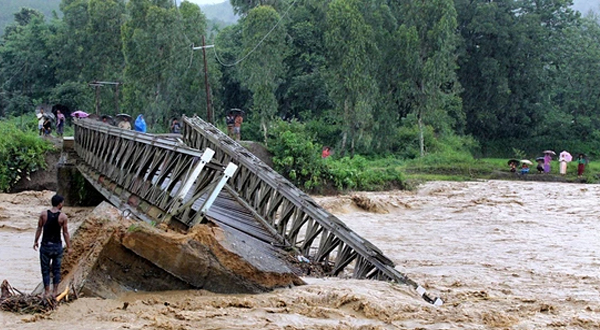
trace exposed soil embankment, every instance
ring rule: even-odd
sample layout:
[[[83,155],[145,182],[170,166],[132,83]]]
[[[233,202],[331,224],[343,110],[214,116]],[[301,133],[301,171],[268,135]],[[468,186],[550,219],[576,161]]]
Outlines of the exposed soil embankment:
[[[271,267],[271,271],[263,271],[232,248],[236,242],[229,242],[220,228],[209,224],[197,225],[187,233],[174,232],[156,228],[144,223],[123,218],[116,209],[106,203],[102,203],[80,227],[74,235],[72,251],[64,258],[63,271],[65,280],[63,285],[74,285],[76,289],[88,295],[109,298],[115,298],[128,291],[155,291],[193,289],[202,289],[219,293],[256,293],[269,291],[275,288],[305,284],[292,270],[282,257],[266,254],[261,256],[265,263],[279,263],[277,267]]]
[[[25,177],[22,178],[11,188],[10,193],[16,193],[26,191],[41,191],[46,190],[57,191],[57,169],[56,165],[60,158],[60,151],[54,151],[52,152],[47,152],[45,156],[47,166],[46,169],[40,169],[30,174],[29,179]]]

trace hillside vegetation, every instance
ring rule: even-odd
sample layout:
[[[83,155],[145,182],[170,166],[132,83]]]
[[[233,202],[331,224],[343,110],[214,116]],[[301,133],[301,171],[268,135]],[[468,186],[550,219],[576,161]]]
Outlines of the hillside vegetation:
[[[277,168],[291,179],[310,188],[325,181],[349,187],[365,179],[351,169],[363,169],[364,175],[373,167],[361,160],[394,160],[437,166],[472,162],[481,157],[512,157],[517,153],[533,159],[547,149],[587,154],[592,159],[600,155],[600,74],[600,24],[597,16],[582,17],[570,0],[425,0],[299,0],[229,1],[239,18],[233,25],[212,27],[206,12],[186,1],[178,9],[168,0],[62,0],[60,19],[49,20],[39,11],[21,10],[0,43],[0,118],[30,114],[37,103],[60,104],[69,109],[94,110],[97,96],[88,83],[95,81],[122,82],[117,91],[112,85],[98,88],[98,102],[101,113],[114,115],[117,111],[144,115],[150,131],[165,132],[172,117],[197,114],[224,129],[223,117],[234,107],[245,112],[241,139],[264,142],[275,155]],[[326,170],[318,163],[321,146],[330,146],[333,152]],[[207,36],[206,67],[209,86],[205,83],[203,52],[191,48],[202,43],[202,36]],[[397,178],[395,170],[370,177]],[[212,113],[207,112],[209,96]]]

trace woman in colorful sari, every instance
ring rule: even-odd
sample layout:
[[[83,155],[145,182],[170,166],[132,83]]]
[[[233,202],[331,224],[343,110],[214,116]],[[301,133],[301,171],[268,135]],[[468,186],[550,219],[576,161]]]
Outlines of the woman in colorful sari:
[[[544,171],[545,173],[549,173],[551,169],[551,167],[550,163],[552,159],[552,157],[550,153],[546,153],[544,157]]]

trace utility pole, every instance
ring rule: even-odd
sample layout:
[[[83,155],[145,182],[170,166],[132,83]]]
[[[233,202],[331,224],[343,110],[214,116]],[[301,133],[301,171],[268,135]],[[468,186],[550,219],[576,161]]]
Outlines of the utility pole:
[[[116,114],[120,113],[119,112],[119,106],[118,102],[119,92],[119,86],[123,83],[117,82],[94,81],[88,84],[88,85],[95,88],[95,95],[96,115],[100,115],[100,87],[102,87],[105,85],[114,85],[115,87],[115,106]]]
[[[100,87],[102,87],[102,84],[101,84],[96,81],[92,81],[92,82],[88,84],[88,86],[93,87],[96,93],[96,114],[99,115],[100,115]]]
[[[119,89],[120,83],[117,83],[115,86],[115,105],[116,113],[114,114],[118,114],[120,113],[119,108]]]
[[[192,47],[193,50],[197,50],[202,49],[204,62],[204,67],[205,85],[206,91],[207,113],[207,120],[209,123],[213,123],[213,116],[211,107],[210,88],[209,82],[208,79],[208,71],[206,54],[205,49],[214,47],[214,45],[205,45],[205,38],[203,34],[202,39],[202,46],[198,47]]]

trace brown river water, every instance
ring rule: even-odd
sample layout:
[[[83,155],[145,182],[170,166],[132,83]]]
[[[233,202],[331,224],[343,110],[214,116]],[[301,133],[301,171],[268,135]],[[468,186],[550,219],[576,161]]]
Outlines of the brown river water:
[[[341,219],[356,232],[376,245],[397,264],[398,269],[444,300],[444,305],[436,307],[425,302],[408,286],[373,281],[305,278],[308,285],[257,295],[219,295],[203,291],[182,291],[143,293],[131,293],[116,300],[82,298],[61,307],[51,314],[34,316],[0,312],[0,329],[362,329],[600,329],[600,203],[600,185],[510,181],[428,182],[412,192],[402,191],[356,193],[351,196],[313,197],[323,206]],[[0,280],[5,279],[22,291],[30,291],[40,282],[38,255],[32,248],[37,216],[48,204],[52,192],[27,192],[13,195],[0,194]],[[89,209],[64,208],[72,220],[71,232],[84,217]],[[368,202],[370,211],[358,208],[352,196]],[[123,310],[124,301],[130,304]]]

